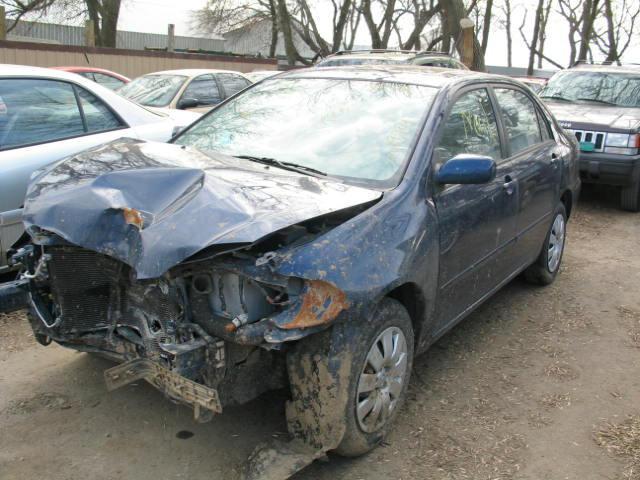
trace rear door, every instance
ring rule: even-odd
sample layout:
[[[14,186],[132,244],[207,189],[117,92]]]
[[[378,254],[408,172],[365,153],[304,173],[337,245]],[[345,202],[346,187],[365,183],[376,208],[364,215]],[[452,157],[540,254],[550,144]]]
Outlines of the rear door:
[[[194,78],[185,89],[180,99],[195,99],[198,103],[198,107],[189,109],[189,110],[204,113],[208,111],[223,100],[223,95],[213,74],[204,74]]]
[[[436,186],[433,197],[439,220],[440,261],[439,270],[439,293],[437,329],[445,329],[502,282],[505,276],[500,267],[504,265],[509,244],[513,242],[515,234],[517,185],[513,180],[512,165],[504,158],[496,114],[488,88],[476,88],[462,93],[454,102],[441,129],[440,136],[432,161],[432,168],[436,171],[443,163],[459,154],[474,154],[492,157],[497,163],[497,177],[489,183],[477,185],[454,185]]]
[[[251,84],[251,82],[243,77],[243,76],[231,73],[220,73],[216,75],[218,80],[224,92],[225,99],[233,95],[242,90]]]
[[[547,233],[556,202],[559,197],[559,190],[561,171],[557,146],[545,117],[529,93],[514,86],[504,87],[495,86],[494,90],[504,127],[506,148],[509,159],[513,166],[513,175],[518,181],[517,243],[514,249],[514,259],[522,266],[534,261],[539,253]]]

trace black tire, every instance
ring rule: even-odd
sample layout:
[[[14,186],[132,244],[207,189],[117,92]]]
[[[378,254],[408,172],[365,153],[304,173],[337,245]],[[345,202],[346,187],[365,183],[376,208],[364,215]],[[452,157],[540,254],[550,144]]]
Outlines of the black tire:
[[[566,229],[567,217],[564,205],[561,202],[555,209],[550,226],[540,253],[535,262],[525,270],[524,277],[528,282],[538,285],[548,285],[554,282],[560,268],[566,242]],[[563,226],[562,233],[562,246],[557,263],[553,269],[550,266],[550,243],[557,217],[562,217]]]
[[[353,457],[361,455],[375,448],[387,434],[392,426],[396,417],[404,402],[412,368],[414,349],[414,338],[412,325],[410,317],[404,306],[396,300],[387,297],[381,301],[369,322],[353,326],[359,329],[358,334],[355,338],[360,338],[353,356],[353,374],[350,379],[348,396],[349,402],[346,414],[346,430],[341,442],[334,452],[342,456]],[[379,427],[372,431],[364,431],[361,427],[356,414],[357,404],[360,396],[358,392],[358,384],[366,366],[367,355],[380,335],[392,328],[398,329],[403,333],[406,344],[406,368],[401,389],[394,407],[390,414]]]
[[[621,209],[632,212],[640,212],[640,180],[636,180],[635,183],[628,187],[623,187],[621,191]]]

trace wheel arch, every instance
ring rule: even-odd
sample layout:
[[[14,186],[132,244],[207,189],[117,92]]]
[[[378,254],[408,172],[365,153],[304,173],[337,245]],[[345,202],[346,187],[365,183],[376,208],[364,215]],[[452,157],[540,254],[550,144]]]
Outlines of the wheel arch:
[[[420,287],[415,282],[406,282],[394,288],[385,295],[385,297],[394,299],[402,304],[409,314],[414,332],[414,341],[417,351],[417,346],[420,345],[421,336],[425,325],[426,305],[426,301],[424,293]]]
[[[573,194],[571,190],[570,189],[566,189],[562,194],[560,198],[561,203],[564,205],[567,217],[568,218],[570,217],[573,205]]]

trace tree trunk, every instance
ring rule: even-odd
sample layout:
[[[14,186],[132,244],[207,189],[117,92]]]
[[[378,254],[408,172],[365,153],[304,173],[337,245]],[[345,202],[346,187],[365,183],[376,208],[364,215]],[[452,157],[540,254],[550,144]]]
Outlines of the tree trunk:
[[[489,37],[492,13],[493,0],[487,0],[484,18],[483,23],[482,38],[482,42],[481,46],[482,54],[485,55],[486,53]]]
[[[101,44],[98,46],[116,48],[117,36],[117,27],[121,2],[121,0],[104,0],[102,4],[101,19],[101,26],[100,30],[101,38]]]
[[[269,51],[269,57],[273,58],[276,56],[278,40],[278,21],[277,10],[275,0],[269,0],[269,10],[271,18],[271,37]]]
[[[440,5],[445,13],[446,23],[446,28],[451,38],[455,40],[458,52],[461,53],[461,45],[459,41],[461,35],[460,20],[466,17],[466,9],[462,0],[441,0]],[[474,56],[472,69],[478,71],[485,71],[484,56],[476,35],[474,33],[473,40],[473,44]],[[442,26],[444,31],[445,25]]]
[[[527,73],[528,77],[533,75],[534,65],[536,53],[536,47],[538,43],[538,39],[540,31],[541,19],[543,14],[543,10],[544,0],[539,0],[536,12],[534,24],[533,37],[530,44],[529,60],[528,64]]]
[[[511,26],[512,28],[511,21],[511,5],[510,0],[505,0],[505,26],[507,41],[507,56],[508,66],[512,68],[512,37]]]
[[[587,60],[587,56],[590,50],[590,43],[592,38],[594,22],[599,10],[599,0],[585,0],[584,5],[581,23],[582,23],[582,29],[580,33],[580,47],[578,55],[578,61],[583,60]]]
[[[608,54],[606,58],[606,62],[618,62],[619,58],[617,42],[616,40],[614,16],[612,7],[611,0],[604,0],[605,14],[607,22],[608,47]]]
[[[371,49],[378,49],[382,48],[382,41],[379,32],[378,27],[373,19],[373,15],[371,9],[371,0],[362,0],[362,14],[370,34],[371,40]]]
[[[288,64],[291,66],[295,65],[298,54],[294,43],[293,36],[288,9],[287,10],[286,0],[277,0],[278,16],[281,31],[283,35],[284,43]]]
[[[338,18],[334,25],[333,38],[331,48],[331,52],[337,52],[342,44],[347,23],[351,10],[352,4],[352,0],[344,0],[340,8]]]
[[[547,0],[547,3],[543,10],[543,14],[541,18],[541,25],[539,37],[538,50],[539,53],[538,58],[538,68],[542,68],[543,64],[542,65],[543,60],[544,50],[546,39],[546,27],[548,22],[552,0]]]

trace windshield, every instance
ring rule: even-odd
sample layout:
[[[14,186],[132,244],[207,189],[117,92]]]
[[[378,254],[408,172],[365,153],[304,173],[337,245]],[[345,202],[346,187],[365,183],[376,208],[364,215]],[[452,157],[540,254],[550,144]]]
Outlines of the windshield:
[[[187,76],[177,75],[170,75],[152,74],[139,77],[119,89],[118,93],[127,98],[142,105],[152,107],[165,107],[170,103],[187,79]]]
[[[374,81],[332,79],[271,79],[257,85],[213,111],[178,137],[174,143],[195,147],[201,150],[236,156],[266,157],[315,169],[348,182],[363,183],[373,187],[387,188],[397,184],[423,117],[437,92],[436,88],[406,84]]]
[[[590,101],[624,107],[640,107],[640,74],[609,72],[577,71],[569,71],[555,74],[539,95],[543,98],[549,98],[564,99],[574,101]]]
[[[369,64],[398,64],[407,63],[407,59],[395,59],[389,58],[372,57],[368,58],[351,58],[331,59],[320,62],[315,66],[323,67],[332,66],[364,65]]]

